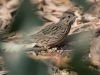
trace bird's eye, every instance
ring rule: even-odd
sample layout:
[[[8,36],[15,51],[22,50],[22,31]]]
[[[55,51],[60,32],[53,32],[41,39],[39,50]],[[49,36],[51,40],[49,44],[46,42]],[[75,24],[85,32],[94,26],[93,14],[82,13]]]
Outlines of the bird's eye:
[[[70,16],[67,17],[70,18]]]

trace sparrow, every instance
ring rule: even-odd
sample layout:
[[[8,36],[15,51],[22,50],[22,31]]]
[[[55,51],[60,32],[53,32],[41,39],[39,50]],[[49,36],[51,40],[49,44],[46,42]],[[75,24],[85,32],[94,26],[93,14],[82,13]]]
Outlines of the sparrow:
[[[43,47],[50,47],[48,48],[59,45],[63,42],[64,42],[64,41],[66,38],[71,28],[71,27],[75,21],[75,19],[78,17],[73,13],[75,12],[71,12],[68,11],[64,12],[62,16],[58,22],[57,23],[53,23],[53,24],[47,26],[35,34],[34,35],[30,35],[30,36],[24,39],[22,39],[24,40],[20,42],[25,44],[29,43],[36,43],[36,46]]]

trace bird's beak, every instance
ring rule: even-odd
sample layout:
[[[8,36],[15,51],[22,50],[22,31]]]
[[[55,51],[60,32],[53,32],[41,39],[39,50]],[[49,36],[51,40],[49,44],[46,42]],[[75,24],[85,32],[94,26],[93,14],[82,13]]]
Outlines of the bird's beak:
[[[73,21],[77,20],[75,19],[78,18],[78,16],[74,16]]]
[[[77,16],[75,16],[75,19],[79,17]]]

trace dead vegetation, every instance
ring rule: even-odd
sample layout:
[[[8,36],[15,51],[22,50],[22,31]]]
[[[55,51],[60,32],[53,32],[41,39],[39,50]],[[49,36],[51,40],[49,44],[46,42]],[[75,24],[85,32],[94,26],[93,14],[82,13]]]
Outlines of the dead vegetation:
[[[0,33],[2,36],[6,41],[7,42],[2,42],[1,45],[2,46],[1,50],[5,50],[3,51],[10,53],[10,51],[12,56],[13,54],[11,53],[18,52],[19,54],[20,50],[26,49],[30,51],[26,53],[30,56],[29,57],[36,59],[34,60],[41,60],[47,65],[49,65],[50,69],[48,69],[48,74],[50,71],[50,75],[75,75],[82,74],[82,72],[79,70],[77,71],[78,68],[75,66],[78,66],[77,64],[73,65],[69,65],[72,63],[70,62],[74,63],[78,62],[79,66],[86,72],[84,69],[90,68],[89,69],[96,72],[94,72],[93,73],[94,75],[95,73],[98,75],[100,74],[100,68],[96,68],[93,66],[100,67],[100,42],[99,44],[100,36],[100,1],[98,0],[83,0],[85,1],[79,0],[81,1],[77,0],[31,0],[31,4],[33,5],[35,4],[38,10],[34,13],[38,15],[39,15],[41,19],[44,23],[42,26],[35,25],[34,27],[30,29],[27,33],[22,30],[8,34],[8,30],[11,28],[11,24],[14,19],[17,17],[15,16],[18,11],[21,11],[17,9],[19,8],[19,6],[22,1],[20,0],[11,0],[7,2],[7,0],[1,0],[0,3],[1,4],[0,9]],[[15,44],[15,39],[18,38],[18,39],[24,37],[34,34],[46,26],[50,24],[58,22],[60,18],[65,11],[70,11],[75,13],[78,17],[75,22],[74,24],[73,24],[68,36],[63,45],[62,43],[60,47],[55,47],[51,49],[48,50],[50,51],[43,50],[40,48],[36,48],[34,53],[32,46],[35,46],[35,43],[29,44]],[[3,69],[1,69],[0,72],[1,75],[5,74],[4,73],[8,74],[8,72]],[[86,66],[83,63],[83,62],[90,63]],[[80,58],[75,58],[75,56],[78,56],[79,54]],[[1,66],[3,64],[1,64],[0,67],[0,68],[4,68],[4,66]],[[92,73],[91,71],[90,71],[91,73],[88,73],[88,75],[89,75]],[[3,59],[0,59],[0,64],[1,62],[2,63],[1,61]],[[83,67],[83,66],[88,67],[86,68]],[[31,9],[34,10],[34,7]],[[80,63],[82,63],[81,67],[80,64]],[[59,68],[63,68],[64,69],[59,69]],[[72,68],[75,67],[77,68]],[[85,2],[85,6],[84,4]],[[18,40],[17,42],[19,42]],[[70,73],[69,71],[70,69]],[[38,75],[40,75],[39,73]],[[82,51],[83,50],[85,51]]]

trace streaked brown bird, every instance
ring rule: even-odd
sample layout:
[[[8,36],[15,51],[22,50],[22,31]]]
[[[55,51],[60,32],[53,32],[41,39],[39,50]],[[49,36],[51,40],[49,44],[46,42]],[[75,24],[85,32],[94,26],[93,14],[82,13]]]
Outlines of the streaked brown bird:
[[[20,43],[36,43],[37,46],[44,47],[50,47],[55,46],[60,44],[64,41],[68,34],[71,28],[71,26],[74,22],[77,17],[73,12],[66,11],[65,13],[64,11],[64,13],[60,19],[59,22],[46,26],[46,27],[34,35],[29,36],[26,40],[26,38]]]

